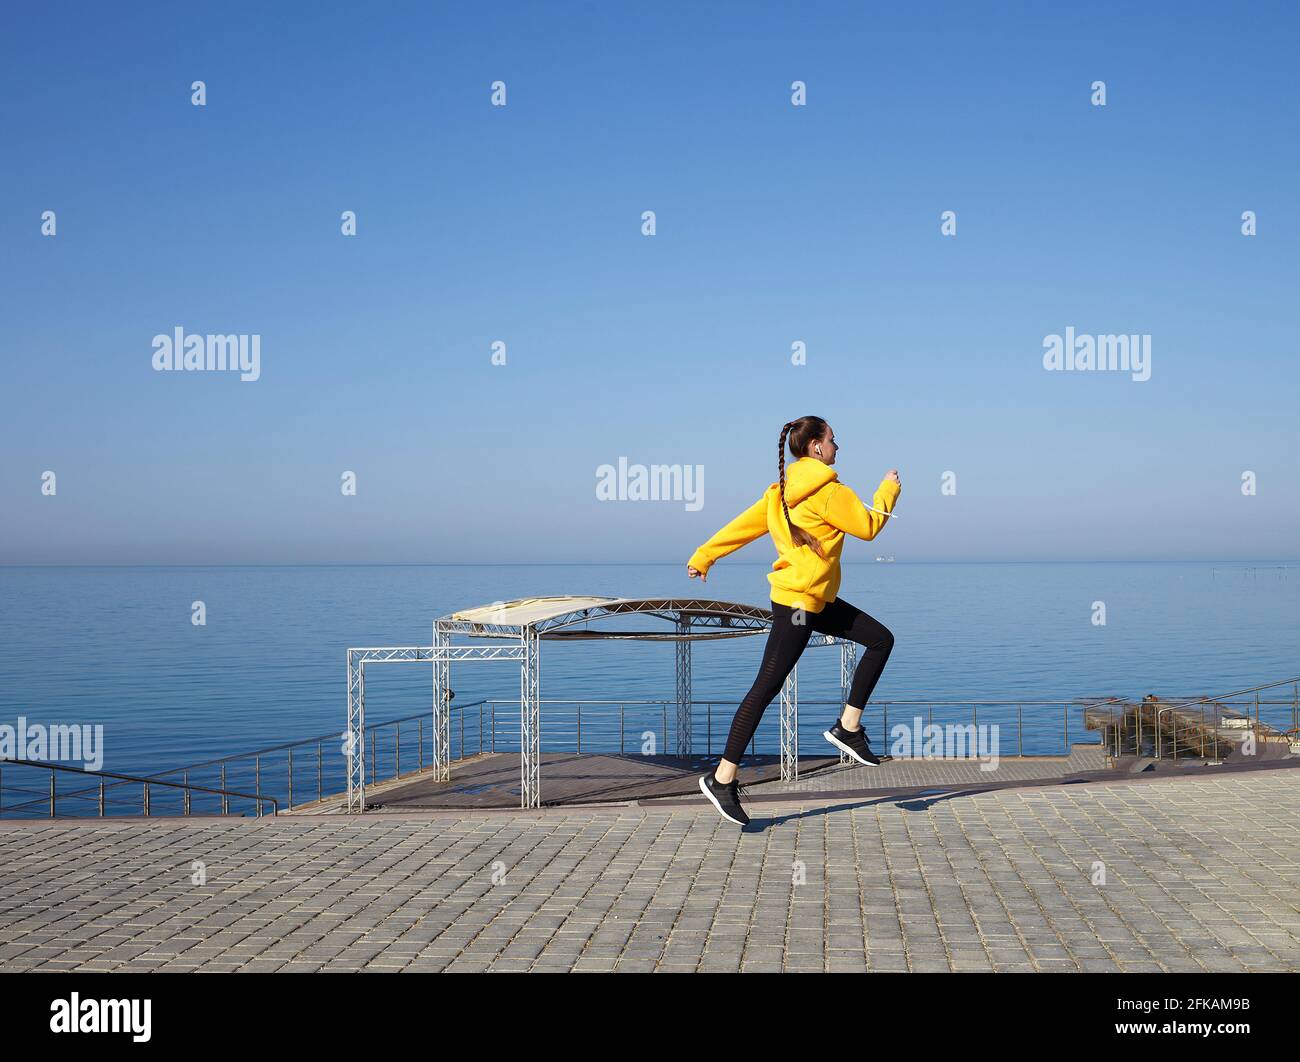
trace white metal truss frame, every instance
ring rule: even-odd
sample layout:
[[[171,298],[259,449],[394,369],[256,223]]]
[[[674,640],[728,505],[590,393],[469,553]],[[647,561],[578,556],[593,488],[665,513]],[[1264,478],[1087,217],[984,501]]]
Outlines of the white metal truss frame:
[[[433,647],[413,647],[356,648],[347,650],[348,696],[348,715],[345,752],[348,780],[346,809],[350,812],[365,812],[365,669],[367,664],[428,663],[433,664],[433,754],[432,769],[439,780],[449,780],[449,740],[450,664],[452,660],[466,661],[525,660],[525,646],[453,646],[440,636],[435,624]]]
[[[431,647],[385,647],[348,649],[347,811],[359,813],[365,811],[365,667],[372,663],[428,663],[432,665],[433,752],[430,770],[438,781],[450,780],[450,740],[451,664],[455,661],[519,660],[520,664],[520,692],[521,808],[540,807],[540,641],[592,638],[675,641],[677,756],[690,756],[692,744],[692,642],[700,640],[750,636],[770,630],[771,610],[749,605],[700,599],[611,599],[605,603],[579,608],[527,623],[486,623],[442,617],[434,621]],[[796,665],[781,690],[780,739],[782,781],[798,779],[798,709]],[[671,632],[638,631],[612,632],[568,629],[592,620],[631,614],[656,616],[674,624]],[[856,644],[818,632],[810,637],[808,645],[841,645],[841,699],[847,698],[856,652]],[[513,646],[452,645],[453,634],[513,640]]]
[[[798,667],[797,663],[787,677],[780,691],[779,743],[780,749],[780,777],[783,782],[798,781]],[[808,646],[841,644],[841,703],[847,698],[852,673],[852,663],[856,650],[856,643],[825,634],[817,633],[810,637]],[[841,752],[841,763],[847,758]]]
[[[529,627],[523,631],[524,659],[521,668],[520,728],[521,768],[521,808],[540,808],[540,644],[537,632]]]
[[[780,764],[782,781],[795,781],[798,776],[798,729],[797,664],[785,679],[780,691]]]
[[[675,645],[675,663],[677,714],[676,724],[677,730],[676,752],[679,757],[688,757],[691,753],[692,735],[692,648],[689,638],[691,623],[690,618],[678,615],[676,623],[678,638]]]
[[[847,706],[854,674],[857,651],[857,643],[844,638],[841,642],[841,666],[840,670],[841,692],[841,706]],[[853,762],[847,753],[840,750],[840,765],[848,765]]]

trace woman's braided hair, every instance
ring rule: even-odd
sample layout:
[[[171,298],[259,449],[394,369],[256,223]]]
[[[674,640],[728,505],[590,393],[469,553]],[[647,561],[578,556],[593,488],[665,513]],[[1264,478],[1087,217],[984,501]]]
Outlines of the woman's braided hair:
[[[818,539],[807,531],[794,525],[790,518],[785,489],[785,448],[788,435],[791,455],[797,459],[807,456],[807,451],[812,443],[823,438],[827,429],[827,423],[820,417],[804,416],[783,426],[778,446],[779,484],[783,509],[794,546],[808,545],[819,556],[825,558],[825,554]]]

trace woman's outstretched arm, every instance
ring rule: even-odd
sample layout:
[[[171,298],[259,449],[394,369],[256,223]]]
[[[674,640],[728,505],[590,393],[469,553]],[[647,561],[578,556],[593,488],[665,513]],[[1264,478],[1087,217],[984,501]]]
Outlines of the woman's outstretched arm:
[[[688,562],[688,575],[693,578],[695,573],[704,576],[715,561],[767,533],[767,514],[766,491],[756,502],[722,528],[694,553]]]
[[[836,483],[829,489],[825,515],[826,522],[846,533],[865,540],[874,539],[883,528],[889,517],[869,510],[852,489],[843,483]],[[882,481],[873,498],[872,507],[888,513],[892,510],[902,488],[895,471],[890,472]]]

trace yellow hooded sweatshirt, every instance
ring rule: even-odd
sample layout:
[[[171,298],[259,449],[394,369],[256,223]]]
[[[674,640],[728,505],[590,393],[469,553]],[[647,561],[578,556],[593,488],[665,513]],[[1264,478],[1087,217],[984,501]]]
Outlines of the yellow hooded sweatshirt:
[[[816,614],[836,598],[841,579],[840,557],[846,533],[865,540],[874,539],[889,518],[869,510],[850,487],[839,482],[835,470],[815,458],[803,457],[786,468],[786,501],[793,524],[811,533],[821,544],[826,558],[819,557],[808,545],[794,548],[781,503],[779,483],[772,483],[755,503],[720,530],[691,556],[688,565],[705,574],[715,561],[767,533],[771,535],[779,555],[769,576],[772,601]],[[873,496],[872,507],[890,513],[902,489],[899,484],[885,478]]]

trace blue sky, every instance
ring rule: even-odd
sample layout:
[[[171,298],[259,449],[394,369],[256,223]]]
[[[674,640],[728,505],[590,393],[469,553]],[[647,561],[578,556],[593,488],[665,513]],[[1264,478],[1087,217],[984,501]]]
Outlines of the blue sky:
[[[901,469],[900,519],[875,542],[848,547],[846,562],[889,551],[902,560],[1294,558],[1300,535],[1296,235],[1300,232],[1296,4],[770,4],[62,5],[10,3],[0,46],[0,276],[3,362],[0,563],[678,562],[773,481],[780,424],[809,412],[828,418],[841,445],[839,476],[867,497],[889,467]],[[152,370],[152,337],[180,326],[188,332],[261,335],[261,379]],[[1080,333],[1152,335],[1152,377],[1043,370],[1043,339],[1070,326]],[[619,461],[704,467],[704,504],[596,500],[596,468]],[[771,545],[757,542],[735,559],[770,561]],[[357,212],[358,236],[340,235],[342,211]],[[794,80],[807,82],[808,106],[790,106]],[[1240,234],[1242,211],[1257,212],[1258,236]],[[508,106],[489,105],[493,81],[506,82]],[[957,236],[940,235],[942,211],[957,212]],[[207,106],[190,105],[193,80],[207,83]],[[57,236],[40,235],[44,210],[57,212]],[[1090,105],[1093,81],[1106,81],[1107,106]],[[807,343],[808,365],[790,365],[793,342]],[[657,235],[640,234],[644,210],[656,211]],[[57,496],[41,496],[44,471],[57,473]],[[490,364],[492,342],[506,342],[507,365]],[[357,473],[356,496],[340,493],[342,472]],[[1243,471],[1257,474],[1257,495],[1241,495]],[[957,474],[956,496],[939,492],[946,471]]]

